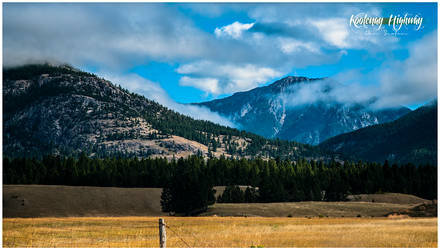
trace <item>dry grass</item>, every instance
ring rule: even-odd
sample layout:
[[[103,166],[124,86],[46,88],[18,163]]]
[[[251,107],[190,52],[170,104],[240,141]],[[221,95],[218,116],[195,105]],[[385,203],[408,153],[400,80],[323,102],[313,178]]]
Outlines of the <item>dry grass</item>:
[[[184,241],[191,247],[249,247],[253,246],[274,247],[437,247],[437,218],[425,218],[417,219],[411,218],[399,219],[377,218],[270,218],[250,217],[246,218],[226,217],[166,217],[165,221],[170,227],[167,231],[167,247],[187,247]],[[3,247],[158,247],[158,217],[94,217],[82,218],[74,217],[68,218],[3,219]]]
[[[380,194],[366,194],[350,195],[347,197],[349,201],[367,202],[383,203],[402,204],[417,204],[428,203],[431,201],[412,195],[408,194],[394,193],[384,193]]]
[[[161,188],[126,188],[104,187],[63,186],[53,185],[3,185],[3,216],[12,218],[59,217],[101,217],[124,216],[165,216],[160,207]],[[367,195],[367,199],[374,198],[377,202],[365,202],[366,200],[347,202],[296,202],[274,203],[228,204],[214,204],[203,216],[244,216],[283,217],[290,215],[294,217],[316,216],[341,217],[355,217],[359,215],[363,217],[382,217],[390,213],[410,209],[418,203],[428,202],[415,196],[400,194],[383,194],[381,195]],[[216,196],[224,191],[225,186],[218,186]]]
[[[202,215],[209,216],[215,215],[224,217],[227,216],[243,216],[282,217],[286,217],[290,216],[295,217],[355,217],[359,216],[366,217],[383,217],[387,214],[414,207],[414,204],[397,204],[365,202],[316,202],[307,201],[303,202],[268,203],[217,203],[210,207],[207,212]]]

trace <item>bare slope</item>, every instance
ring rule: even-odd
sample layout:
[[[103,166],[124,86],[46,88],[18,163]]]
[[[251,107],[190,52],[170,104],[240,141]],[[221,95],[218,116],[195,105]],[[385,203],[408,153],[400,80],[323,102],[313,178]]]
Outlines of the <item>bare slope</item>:
[[[313,202],[297,202],[275,203],[253,203],[233,204],[217,203],[206,212],[202,216],[210,216],[214,215],[219,216],[243,216],[282,217],[381,217],[393,212],[412,208],[415,205],[409,204],[373,203],[371,202]]]

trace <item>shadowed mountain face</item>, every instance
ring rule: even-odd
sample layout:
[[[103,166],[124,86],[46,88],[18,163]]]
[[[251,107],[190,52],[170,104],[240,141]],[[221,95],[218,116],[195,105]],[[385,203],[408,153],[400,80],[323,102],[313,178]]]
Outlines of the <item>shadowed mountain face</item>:
[[[236,93],[229,97],[208,102],[199,103],[198,105],[205,106],[218,113],[229,118],[243,129],[263,136],[267,138],[278,138],[316,145],[325,140],[336,135],[352,131],[361,128],[394,120],[407,113],[411,110],[404,107],[390,109],[374,110],[367,108],[367,104],[357,103],[344,103],[333,101],[320,100],[313,95],[313,88],[319,87],[322,94],[331,91],[332,85],[328,83],[326,79],[318,78],[294,77],[290,76],[263,87],[256,88],[249,91]],[[305,91],[307,95],[302,95],[300,91]]]
[[[320,156],[318,148],[293,142],[268,140],[260,136],[206,121],[196,120],[173,111],[155,102],[116,86],[110,82],[88,73],[79,71],[68,66],[29,65],[3,70],[3,152],[5,156],[14,156],[38,157],[46,154],[77,155],[81,153],[99,157],[119,155],[145,157],[184,157],[193,154],[206,156],[263,157],[273,158],[277,157],[293,159]]]
[[[419,108],[392,122],[371,126],[331,138],[323,142],[320,147],[325,150],[329,150],[349,156],[355,159],[360,159],[368,161],[373,161],[382,162],[386,160],[393,162],[402,163],[425,164],[427,163],[437,165],[437,102],[435,101]]]

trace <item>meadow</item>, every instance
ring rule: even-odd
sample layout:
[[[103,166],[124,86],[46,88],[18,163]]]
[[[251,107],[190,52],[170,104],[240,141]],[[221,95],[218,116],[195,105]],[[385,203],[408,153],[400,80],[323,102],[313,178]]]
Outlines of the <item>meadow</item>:
[[[270,218],[256,217],[164,217],[167,227],[167,247],[437,247],[437,218],[325,218],[302,218],[274,217]],[[66,217],[62,218],[3,218],[3,247],[159,247],[158,226],[158,217]]]

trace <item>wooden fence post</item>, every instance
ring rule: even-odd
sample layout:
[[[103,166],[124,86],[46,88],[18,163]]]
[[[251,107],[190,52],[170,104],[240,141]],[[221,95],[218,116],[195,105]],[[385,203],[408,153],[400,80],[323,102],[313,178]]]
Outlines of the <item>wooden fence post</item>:
[[[166,231],[164,219],[160,218],[159,219],[159,236],[160,244],[160,248],[166,248]]]

